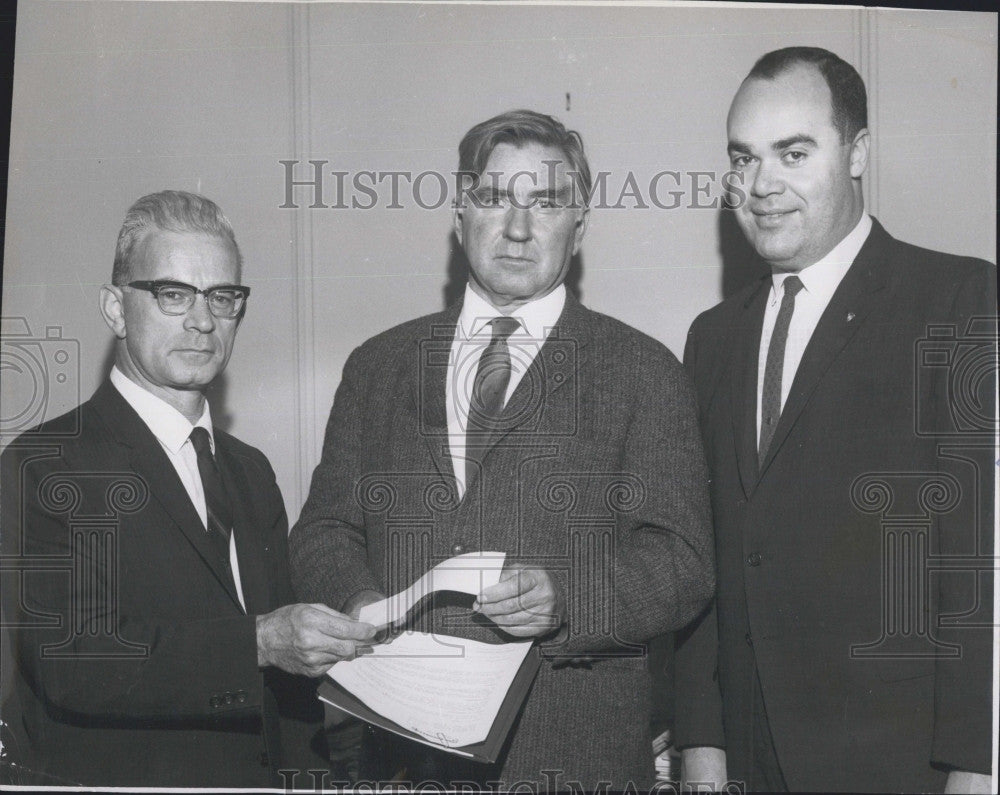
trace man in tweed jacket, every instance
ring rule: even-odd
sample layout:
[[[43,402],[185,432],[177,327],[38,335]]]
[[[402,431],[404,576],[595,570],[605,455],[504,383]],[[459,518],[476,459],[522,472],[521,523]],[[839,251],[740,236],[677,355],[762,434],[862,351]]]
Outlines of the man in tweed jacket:
[[[588,310],[566,291],[563,281],[588,227],[590,176],[579,136],[548,116],[517,110],[476,125],[460,144],[460,172],[474,177],[456,201],[455,230],[472,268],[462,303],[391,329],[362,344],[348,359],[327,427],[322,459],[313,476],[310,495],[290,539],[294,582],[301,596],[352,614],[364,604],[403,589],[434,564],[466,552],[498,550],[508,555],[501,581],[472,600],[438,598],[415,619],[423,630],[498,642],[534,638],[542,666],[498,761],[491,765],[465,761],[371,730],[361,762],[371,777],[486,783],[505,789],[526,781],[541,788],[650,786],[653,776],[649,729],[650,688],[643,642],[691,621],[713,596],[714,579],[706,474],[690,385],[677,361],[663,345],[614,319]],[[496,388],[484,363],[500,351],[502,383]],[[498,389],[503,409],[487,409],[489,389]]]

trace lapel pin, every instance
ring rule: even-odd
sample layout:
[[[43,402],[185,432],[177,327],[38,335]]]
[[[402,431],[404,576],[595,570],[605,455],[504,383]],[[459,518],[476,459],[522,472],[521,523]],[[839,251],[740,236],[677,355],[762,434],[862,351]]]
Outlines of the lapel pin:
[[[848,312],[846,318],[847,322],[849,322],[853,321],[856,316],[854,312]]]

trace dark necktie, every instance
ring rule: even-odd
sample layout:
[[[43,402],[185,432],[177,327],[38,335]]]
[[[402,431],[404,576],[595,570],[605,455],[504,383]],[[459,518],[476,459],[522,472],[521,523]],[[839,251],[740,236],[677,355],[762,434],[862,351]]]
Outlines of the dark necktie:
[[[798,276],[792,275],[784,280],[784,292],[767,353],[761,402],[761,422],[759,442],[759,462],[763,463],[774,434],[781,412],[782,376],[785,350],[790,322],[794,311],[795,295],[804,287]]]
[[[207,532],[213,545],[228,565],[229,559],[230,534],[232,529],[233,521],[231,505],[216,462],[212,454],[208,431],[201,427],[195,427],[191,433],[190,438],[197,455],[197,460],[205,497],[207,513]]]
[[[500,316],[491,321],[492,331],[491,341],[481,355],[473,383],[467,423],[466,452],[466,486],[469,482],[483,451],[481,444],[487,434],[494,429],[503,408],[504,399],[511,375],[511,361],[507,340],[521,325],[515,318]],[[480,446],[475,445],[476,435],[480,436]]]

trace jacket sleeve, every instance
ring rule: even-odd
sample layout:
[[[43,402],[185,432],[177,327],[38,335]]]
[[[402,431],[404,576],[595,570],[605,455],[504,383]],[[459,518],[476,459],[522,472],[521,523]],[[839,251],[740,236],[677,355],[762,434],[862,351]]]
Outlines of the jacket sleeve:
[[[378,579],[369,567],[363,513],[354,493],[357,480],[362,474],[366,431],[362,355],[357,349],[347,360],[327,425],[321,459],[313,474],[308,498],[289,538],[292,580],[299,598],[307,602],[320,602],[340,611],[351,596],[363,590],[381,590]]]
[[[675,729],[674,744],[677,749],[699,746],[711,746],[725,748],[722,702],[719,686],[717,616],[714,601],[695,622],[676,635],[674,666]]]
[[[946,767],[989,774],[992,766],[991,737],[993,722],[991,688],[995,663],[993,656],[993,591],[995,576],[993,537],[996,520],[994,494],[996,428],[995,402],[996,394],[997,343],[996,268],[986,262],[979,266],[957,293],[951,318],[956,332],[951,367],[942,370],[936,389],[934,408],[937,419],[938,451],[941,470],[952,473],[960,484],[961,495],[955,508],[939,517],[938,549],[932,551],[946,565],[949,559],[979,561],[975,568],[959,564],[934,574],[930,582],[937,585],[937,613],[933,617],[936,639],[959,650],[956,656],[942,654],[935,661],[935,721],[931,761]]]
[[[624,362],[598,361],[599,352],[591,352],[596,369],[619,376],[625,371],[637,374],[634,381],[626,377],[621,385],[622,403],[608,421],[627,425],[622,449],[608,455],[630,486],[608,492],[607,500],[616,514],[609,594],[594,572],[573,570],[579,561],[571,562],[569,575],[573,578],[567,628],[552,643],[562,653],[601,653],[621,644],[642,644],[658,634],[679,629],[695,618],[713,596],[715,584],[714,545],[708,496],[708,476],[696,417],[694,396],[687,375],[675,358],[659,344],[633,345]],[[598,615],[610,597],[613,632],[578,632],[584,624],[601,625]],[[602,418],[601,412],[586,405],[588,397],[581,396],[582,409]],[[609,350],[607,355],[622,358],[621,349]]]
[[[722,714],[722,701],[719,683],[718,637],[716,606],[714,599],[699,617],[675,636],[674,682],[675,700],[675,748],[706,746],[725,747]],[[697,383],[705,378],[698,370],[699,324],[697,319],[689,332],[684,355],[684,366]]]

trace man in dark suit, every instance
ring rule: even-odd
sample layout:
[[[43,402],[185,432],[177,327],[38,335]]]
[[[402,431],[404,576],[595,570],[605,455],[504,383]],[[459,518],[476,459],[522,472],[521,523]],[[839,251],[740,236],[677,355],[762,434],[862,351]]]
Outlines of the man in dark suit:
[[[497,764],[467,763],[388,736],[370,735],[363,761],[369,774],[411,781],[528,783],[537,787],[650,785],[653,775],[649,728],[649,680],[642,644],[655,635],[685,625],[704,607],[712,592],[711,540],[704,466],[689,384],[677,360],[659,343],[620,322],[585,308],[562,285],[587,228],[590,175],[579,137],[548,115],[514,110],[474,126],[459,145],[460,172],[467,177],[456,202],[455,233],[470,262],[470,278],[461,304],[386,331],[355,349],[345,366],[307,503],[290,537],[293,580],[300,596],[349,613],[387,593],[399,592],[434,564],[464,552],[499,551],[508,555],[501,581],[464,604],[439,600],[426,609],[417,626],[436,632],[498,642],[535,638],[542,666]]]
[[[712,484],[718,583],[717,600],[680,642],[677,651],[677,737],[688,782],[739,780],[753,790],[897,791],[988,790],[990,781],[993,491],[996,275],[990,263],[923,250],[894,239],[864,211],[861,186],[870,146],[864,84],[854,68],[826,50],[795,47],[766,54],[742,83],[728,115],[731,167],[743,177],[738,223],[773,273],[698,317],[690,330],[684,361],[694,377]]]
[[[328,768],[317,735],[322,717],[309,679],[355,651],[355,642],[371,637],[373,630],[321,605],[294,604],[287,568],[287,519],[273,472],[264,455],[212,425],[205,390],[227,364],[250,290],[240,285],[241,259],[231,226],[214,202],[193,194],[167,191],[140,198],[129,210],[119,236],[112,282],[101,289],[101,311],[118,342],[111,378],[80,408],[20,436],[3,454],[4,619],[13,639],[11,696],[4,705],[6,773],[11,783],[92,786],[282,786],[295,771]]]

